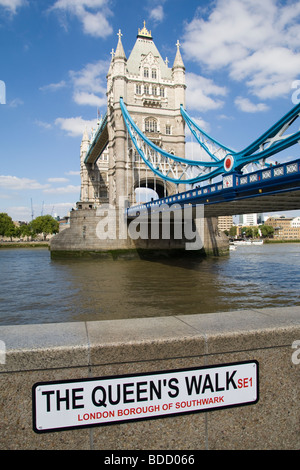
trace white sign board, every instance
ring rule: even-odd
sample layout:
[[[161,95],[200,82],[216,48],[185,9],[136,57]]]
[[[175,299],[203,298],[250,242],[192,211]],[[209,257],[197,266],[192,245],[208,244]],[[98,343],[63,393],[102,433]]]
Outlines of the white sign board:
[[[33,386],[33,428],[36,433],[112,424],[121,422],[170,416],[180,414],[193,413],[230,407],[254,404],[258,401],[258,365],[257,361],[252,361],[197,368],[155,372],[136,375],[129,375],[86,379],[60,382],[38,383]]]

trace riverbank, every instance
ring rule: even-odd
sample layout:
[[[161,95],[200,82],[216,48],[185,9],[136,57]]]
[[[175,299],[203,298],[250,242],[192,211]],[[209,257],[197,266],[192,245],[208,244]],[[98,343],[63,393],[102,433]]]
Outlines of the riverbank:
[[[49,248],[49,242],[47,241],[42,241],[22,242],[12,242],[9,241],[5,242],[0,242],[0,249],[3,248],[38,248],[42,247]]]
[[[300,239],[281,240],[279,239],[265,239],[264,242],[266,244],[270,244],[293,243],[300,243]]]

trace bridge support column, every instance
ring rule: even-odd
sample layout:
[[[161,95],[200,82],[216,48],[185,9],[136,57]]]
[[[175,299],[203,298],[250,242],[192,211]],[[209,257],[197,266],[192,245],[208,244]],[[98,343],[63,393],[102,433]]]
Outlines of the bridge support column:
[[[228,252],[229,248],[229,242],[227,236],[222,232],[218,230],[218,217],[209,217],[204,219],[204,236],[205,250],[206,254],[218,256]]]
[[[113,206],[104,205],[97,208],[81,209],[71,212],[70,227],[64,230],[52,238],[50,245],[51,257],[55,257],[100,256],[107,256],[115,258],[124,256],[138,257],[142,254],[152,256],[157,255],[170,256],[174,254],[184,256],[204,256],[208,255],[219,256],[229,252],[229,245],[227,237],[219,232],[217,226],[217,218],[208,218],[201,222],[203,226],[203,246],[196,243],[191,238],[187,237],[183,227],[182,228],[183,237],[179,238],[174,221],[170,220],[169,234],[164,231],[163,235],[161,224],[156,234],[153,225],[151,228],[151,221],[144,219],[143,226],[140,220],[140,227],[133,225],[138,223],[137,219],[125,221],[123,217],[124,209]]]

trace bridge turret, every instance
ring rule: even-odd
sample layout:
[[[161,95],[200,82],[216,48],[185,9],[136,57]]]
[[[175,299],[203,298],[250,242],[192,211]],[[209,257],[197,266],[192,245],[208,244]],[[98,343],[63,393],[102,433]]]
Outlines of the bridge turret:
[[[118,35],[119,38],[116,50],[114,55],[113,62],[113,71],[112,76],[114,87],[114,103],[118,103],[121,97],[126,98],[126,67],[127,59],[124,50],[121,38],[122,36],[121,30],[119,30]]]
[[[81,191],[80,200],[83,201],[88,201],[89,197],[89,182],[88,171],[86,166],[84,162],[86,155],[90,145],[90,139],[86,128],[85,128],[82,139],[80,149],[80,163],[81,185]]]
[[[177,50],[173,66],[172,71],[173,80],[175,84],[175,109],[179,108],[182,104],[185,109],[185,91],[186,87],[185,78],[185,68],[180,51],[180,44],[178,40],[176,44]]]

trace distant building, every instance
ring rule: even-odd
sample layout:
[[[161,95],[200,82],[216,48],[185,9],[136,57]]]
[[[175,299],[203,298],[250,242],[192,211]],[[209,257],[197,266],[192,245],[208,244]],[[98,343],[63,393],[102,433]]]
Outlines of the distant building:
[[[246,226],[254,226],[259,225],[263,223],[263,218],[262,214],[258,214],[255,213],[251,214],[244,214],[239,216],[238,221],[239,225]]]
[[[233,225],[233,216],[222,216],[218,217],[218,227],[220,231],[230,230],[230,229]]]
[[[277,239],[287,240],[296,239],[300,239],[300,217],[292,218],[288,218],[283,216],[281,217],[270,217],[265,221],[265,225],[272,226],[274,229],[274,238]]]

